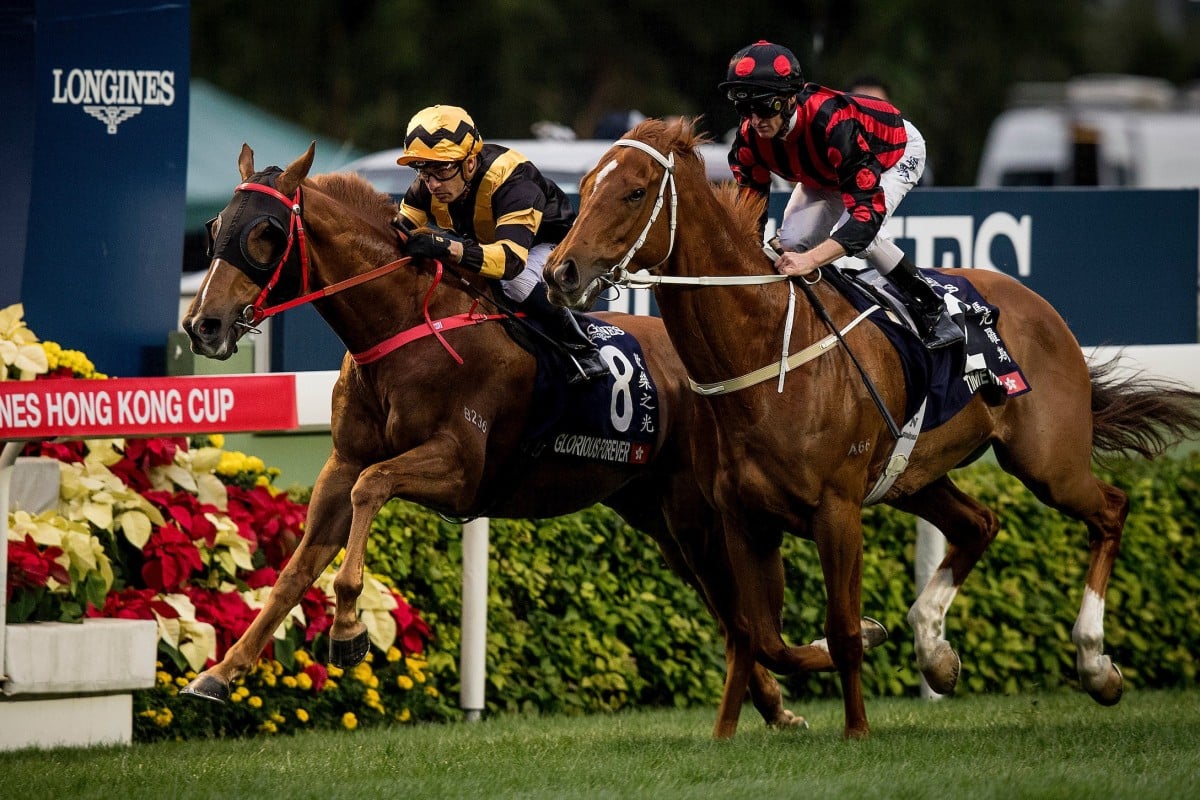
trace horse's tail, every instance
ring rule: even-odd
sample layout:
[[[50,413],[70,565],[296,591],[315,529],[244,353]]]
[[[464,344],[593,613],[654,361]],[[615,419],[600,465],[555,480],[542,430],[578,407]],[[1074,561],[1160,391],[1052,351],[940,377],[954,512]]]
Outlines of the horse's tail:
[[[1152,460],[1174,445],[1200,432],[1200,393],[1179,382],[1166,379],[1149,377],[1140,371],[1123,376],[1117,374],[1120,353],[1107,363],[1088,365],[1092,388],[1093,450],[1100,459],[1104,454],[1133,453]]]

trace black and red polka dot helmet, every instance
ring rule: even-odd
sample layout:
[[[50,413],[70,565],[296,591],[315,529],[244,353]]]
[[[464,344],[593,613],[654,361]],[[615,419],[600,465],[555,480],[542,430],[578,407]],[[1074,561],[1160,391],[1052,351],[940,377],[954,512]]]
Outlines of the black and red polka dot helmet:
[[[787,48],[764,40],[760,40],[738,51],[730,60],[726,80],[717,87],[726,93],[731,100],[738,101],[769,94],[784,95],[797,93],[805,82],[799,63],[795,55]]]

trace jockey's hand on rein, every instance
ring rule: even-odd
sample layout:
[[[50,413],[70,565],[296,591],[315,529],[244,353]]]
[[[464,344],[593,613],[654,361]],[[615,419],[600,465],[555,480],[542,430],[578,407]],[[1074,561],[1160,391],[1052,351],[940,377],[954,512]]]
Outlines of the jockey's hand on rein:
[[[456,242],[463,245],[462,239],[447,232],[443,231],[438,233],[424,232],[415,232],[410,235],[406,248],[408,255],[444,261],[458,261],[452,254],[451,245]]]

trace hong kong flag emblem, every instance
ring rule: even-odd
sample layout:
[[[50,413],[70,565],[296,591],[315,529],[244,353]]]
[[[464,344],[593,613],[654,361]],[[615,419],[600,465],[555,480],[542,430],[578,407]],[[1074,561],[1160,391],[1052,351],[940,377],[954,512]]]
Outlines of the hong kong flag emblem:
[[[650,452],[650,448],[647,444],[633,443],[630,451],[629,462],[635,464],[643,464],[647,462]]]
[[[1014,371],[998,377],[1000,381],[1005,388],[1008,396],[1016,396],[1030,390],[1022,375],[1019,371]]]

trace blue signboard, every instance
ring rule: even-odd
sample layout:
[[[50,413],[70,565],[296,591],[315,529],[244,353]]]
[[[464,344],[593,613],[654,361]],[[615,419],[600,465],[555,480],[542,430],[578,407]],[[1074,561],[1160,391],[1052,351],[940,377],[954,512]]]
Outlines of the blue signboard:
[[[163,349],[167,332],[176,328],[185,203],[190,40],[188,3],[129,0],[120,4],[80,0],[39,0],[5,5],[0,30],[21,58],[8,51],[1,62],[6,95],[26,97],[26,103],[5,103],[4,146],[7,170],[18,164],[18,178],[6,175],[4,193],[27,217],[5,223],[18,242],[16,262],[5,242],[0,303],[24,302],[27,324],[40,336],[86,352],[100,371],[121,377],[164,373]]]
[[[999,270],[1017,278],[1050,302],[1063,316],[1082,346],[1193,343],[1198,341],[1197,319],[1198,266],[1200,262],[1200,189],[1170,190],[1086,189],[985,190],[932,188],[915,190],[906,197],[888,226],[900,244],[919,267],[981,267]],[[782,192],[771,197],[770,213],[775,222],[780,218],[788,196]]]
[[[1200,190],[1059,189],[999,190],[930,188],[910,192],[888,226],[898,243],[919,266],[953,267],[968,266],[996,269],[1017,278],[1049,301],[1059,311],[1083,346],[1193,343],[1199,341],[1197,299],[1200,264]],[[272,329],[272,368],[277,370],[338,369],[345,349],[314,312],[301,319],[288,319],[282,331]],[[597,308],[657,314],[657,307],[648,290],[610,290],[614,295],[595,304]],[[773,193],[770,202],[771,231],[778,224],[789,194]]]

